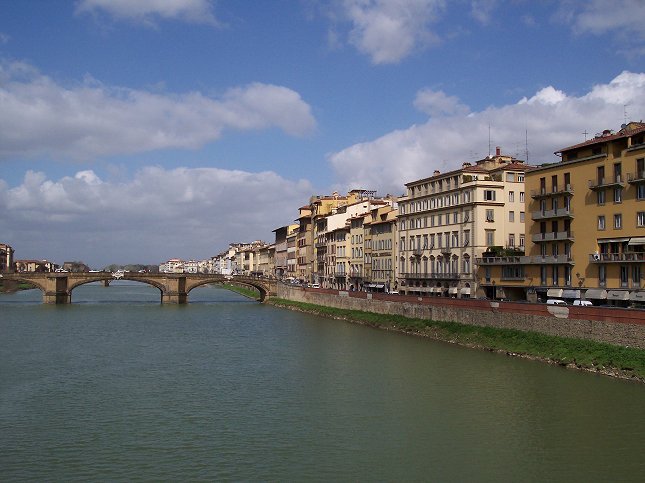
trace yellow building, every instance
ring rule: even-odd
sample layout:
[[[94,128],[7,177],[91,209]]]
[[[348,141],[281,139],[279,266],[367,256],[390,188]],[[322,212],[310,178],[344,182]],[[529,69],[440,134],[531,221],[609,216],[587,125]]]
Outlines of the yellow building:
[[[397,230],[397,221],[398,209],[388,205],[371,210],[370,216],[365,218],[364,224],[365,238],[366,264],[370,264],[369,289],[379,292],[390,292],[398,289],[395,276],[397,254],[396,250]]]
[[[617,132],[606,130],[588,141],[556,151],[562,158],[561,162],[545,165],[526,173],[526,188],[530,196],[527,200],[527,256],[514,259],[487,260],[482,265],[487,282],[499,286],[523,286],[529,299],[563,298],[566,302],[581,298],[590,300],[595,304],[629,305],[645,302],[645,293],[642,289],[645,258],[645,123],[631,123],[624,126]],[[517,280],[506,280],[503,274],[515,270]]]
[[[499,252],[505,250],[522,251],[525,243],[524,232],[525,165],[523,161],[502,154],[498,147],[495,154],[475,163],[464,163],[460,169],[444,173],[437,171],[430,177],[407,183],[407,195],[399,200],[399,227],[397,280],[399,291],[405,294],[469,297],[475,296],[479,287],[474,260],[490,249]]]

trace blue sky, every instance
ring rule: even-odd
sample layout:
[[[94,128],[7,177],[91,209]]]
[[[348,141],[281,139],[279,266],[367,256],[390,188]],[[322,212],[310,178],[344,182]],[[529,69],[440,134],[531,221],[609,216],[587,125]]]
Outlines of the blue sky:
[[[58,263],[78,259],[97,267],[110,263],[158,263],[172,257],[203,258],[216,254],[233,241],[271,240],[273,229],[292,222],[311,195],[360,188],[377,190],[380,195],[403,193],[404,183],[484,157],[498,145],[507,153],[536,164],[555,161],[554,151],[606,129],[618,129],[623,121],[645,119],[645,2],[638,0],[535,1],[527,0],[348,0],[344,1],[144,0],[0,0],[0,242],[12,244],[18,258],[45,258]]]

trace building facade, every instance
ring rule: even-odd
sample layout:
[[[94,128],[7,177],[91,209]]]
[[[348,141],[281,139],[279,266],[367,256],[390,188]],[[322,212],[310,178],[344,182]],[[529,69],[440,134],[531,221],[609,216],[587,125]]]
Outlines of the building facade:
[[[13,261],[14,253],[14,249],[10,246],[6,244],[0,244],[0,272],[12,271],[14,268],[14,259]]]
[[[584,298],[598,305],[640,305],[644,303],[643,276],[645,257],[645,123],[628,123],[617,132],[606,130],[588,141],[556,151],[563,158],[560,162],[542,166],[526,174],[526,188],[530,196],[527,200],[527,251],[525,257],[491,259],[483,262],[496,285],[520,285],[529,300],[553,298],[561,298],[567,301]],[[518,275],[517,280],[510,281],[503,276],[513,269]]]
[[[474,261],[488,250],[500,251],[509,249],[521,251],[525,243],[524,220],[525,183],[524,178],[527,167],[523,161],[502,154],[498,147],[495,154],[475,163],[464,163],[460,169],[445,173],[435,171],[433,176],[415,181],[406,184],[407,195],[399,200],[399,220],[398,271],[397,278],[399,292],[407,294],[464,297],[483,295],[485,283],[480,283]]]

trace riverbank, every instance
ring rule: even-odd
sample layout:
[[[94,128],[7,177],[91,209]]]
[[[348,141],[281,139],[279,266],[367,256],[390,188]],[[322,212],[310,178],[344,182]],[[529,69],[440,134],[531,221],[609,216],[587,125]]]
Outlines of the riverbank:
[[[511,356],[540,361],[568,368],[587,371],[613,377],[645,383],[645,350],[635,348],[618,346],[589,340],[561,337],[511,329],[475,326],[454,322],[447,322],[407,317],[399,315],[390,315],[329,307],[277,298],[272,298],[266,301],[275,306],[324,316],[378,328],[460,345],[466,347],[501,353]]]

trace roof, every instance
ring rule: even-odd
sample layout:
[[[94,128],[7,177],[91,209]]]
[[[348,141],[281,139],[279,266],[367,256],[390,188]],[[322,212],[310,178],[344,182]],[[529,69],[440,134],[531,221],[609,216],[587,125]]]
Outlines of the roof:
[[[617,133],[613,134],[611,130],[606,130],[601,134],[597,135],[593,138],[582,143],[560,149],[553,154],[561,153],[579,148],[596,144],[604,143],[631,136],[645,131],[645,123],[641,122],[632,122],[621,128]]]

